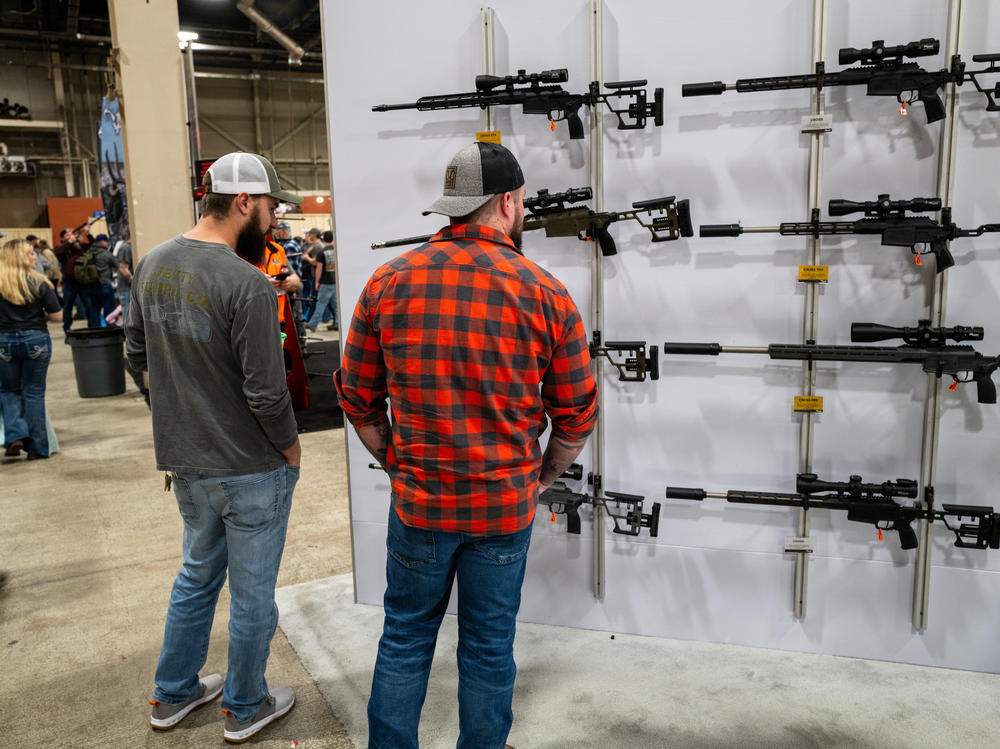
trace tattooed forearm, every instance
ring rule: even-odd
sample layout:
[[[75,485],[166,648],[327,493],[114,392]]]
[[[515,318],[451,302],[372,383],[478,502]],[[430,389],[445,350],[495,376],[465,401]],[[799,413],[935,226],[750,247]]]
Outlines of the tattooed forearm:
[[[386,463],[388,447],[391,440],[391,423],[386,420],[375,424],[356,427],[356,431],[362,442],[378,463],[384,467]]]
[[[544,491],[570,467],[585,445],[587,440],[582,440],[575,442],[566,440],[552,434],[542,459],[542,466],[539,480],[540,490]]]

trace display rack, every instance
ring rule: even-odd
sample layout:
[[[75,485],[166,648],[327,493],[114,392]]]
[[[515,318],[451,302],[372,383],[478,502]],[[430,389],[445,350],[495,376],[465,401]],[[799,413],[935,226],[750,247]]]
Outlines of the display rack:
[[[811,132],[808,174],[808,209],[811,215],[820,209],[822,196],[823,154],[824,131]],[[801,619],[805,617],[808,580],[808,553],[798,551],[795,560],[793,601],[794,617]],[[826,59],[826,0],[813,0],[812,62],[814,67]],[[818,282],[806,282],[803,321],[803,343],[816,341],[818,331]],[[812,472],[814,419],[815,411],[803,411],[800,427],[799,456],[799,473]],[[812,362],[803,362],[803,392],[808,399],[816,396],[816,369]],[[820,237],[809,237],[806,248],[807,264],[814,267],[820,264],[821,246]],[[810,529],[809,515],[807,509],[799,509],[797,520],[797,534],[799,538],[808,538]],[[817,118],[824,114],[824,90],[818,89],[812,92],[812,115]]]
[[[482,38],[482,75],[495,75],[495,45],[494,22],[494,9],[488,6],[480,8],[480,23]],[[494,107],[489,106],[484,109],[482,114],[483,130],[490,132],[495,131],[495,118]]]
[[[921,484],[925,493],[921,501],[926,508],[927,489],[935,485],[941,413],[940,393],[941,389],[941,375],[928,374],[921,451]],[[938,193],[943,207],[952,206],[955,165],[955,144],[958,121],[958,91],[954,83],[948,83],[944,90],[947,116],[941,126],[938,171]],[[923,518],[919,523],[918,536],[919,545],[915,559],[912,622],[914,629],[922,632],[927,628],[930,583],[931,523]],[[965,0],[950,0],[945,60],[959,53]],[[933,283],[929,316],[933,326],[944,326],[948,270],[936,273]]]
[[[597,356],[592,360],[597,384],[598,414],[595,430],[591,438],[593,462],[592,474],[593,494],[595,498],[604,498],[603,478],[605,470],[605,423],[603,393],[604,377],[604,357]],[[590,180],[595,211],[600,212],[604,210],[603,159],[603,116],[602,105],[598,101],[590,112]],[[596,599],[603,600],[606,588],[604,508],[595,502],[593,514],[593,594]],[[593,334],[595,342],[603,341],[604,315],[604,261],[599,242],[593,242],[592,303]],[[590,81],[603,82],[603,0],[591,0],[590,21]]]

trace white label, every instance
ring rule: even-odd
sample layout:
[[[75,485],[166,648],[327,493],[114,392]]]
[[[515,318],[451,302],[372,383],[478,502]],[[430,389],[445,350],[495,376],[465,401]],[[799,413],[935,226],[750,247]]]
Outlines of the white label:
[[[784,550],[786,552],[813,553],[812,540],[808,537],[794,537],[786,537],[785,541]]]
[[[801,132],[806,133],[823,133],[832,131],[832,114],[825,114],[821,115],[809,115],[801,117]]]

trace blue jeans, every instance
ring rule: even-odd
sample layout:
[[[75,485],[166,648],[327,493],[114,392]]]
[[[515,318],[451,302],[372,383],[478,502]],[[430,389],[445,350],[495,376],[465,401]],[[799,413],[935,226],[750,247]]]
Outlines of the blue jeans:
[[[457,749],[503,749],[513,720],[511,706],[516,670],[513,655],[513,643],[532,525],[510,535],[476,536],[462,533],[430,531],[406,526],[390,507],[387,540],[387,587],[384,600],[385,616],[368,707],[370,749],[417,749],[418,722],[425,695],[439,627],[447,607],[453,582],[457,576],[459,641],[457,656],[459,676],[458,696],[460,729]]]
[[[119,289],[119,302],[122,308],[122,320],[121,324],[124,326],[127,316],[131,300],[130,288]]]
[[[106,326],[105,318],[113,312],[117,306],[115,291],[113,287],[109,284],[100,284],[100,290],[97,296],[101,308],[100,317],[100,326]]]
[[[327,309],[329,310],[330,318],[336,326],[337,322],[336,284],[323,284],[321,283],[319,287],[316,304],[307,324],[311,330],[316,330],[321,320],[325,321]]]
[[[5,443],[21,439],[30,439],[27,451],[45,456],[49,456],[49,445],[45,417],[45,398],[46,376],[51,357],[51,340],[47,330],[30,330],[14,333],[0,333],[0,411],[3,417]]]
[[[299,476],[299,468],[286,465],[272,471],[228,477],[208,477],[189,474],[177,475],[173,480],[174,491],[184,523],[183,564],[175,580],[167,614],[163,646],[155,676],[155,699],[169,705],[186,701],[197,693],[199,686],[198,672],[204,666],[217,599],[228,570],[231,595],[227,676],[224,684],[222,706],[243,722],[253,716],[269,692],[264,676],[270,645],[278,620],[274,589],[284,545],[293,490]]]

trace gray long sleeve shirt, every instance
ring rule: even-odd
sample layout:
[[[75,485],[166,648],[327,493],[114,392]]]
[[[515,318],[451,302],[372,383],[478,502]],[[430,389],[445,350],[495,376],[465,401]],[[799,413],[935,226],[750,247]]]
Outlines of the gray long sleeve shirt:
[[[275,292],[265,276],[226,245],[187,239],[180,235],[152,249],[136,267],[132,287],[132,300],[125,326],[127,356],[134,369],[148,370],[157,468],[163,470],[210,476],[240,475],[272,470],[286,463],[280,451],[291,447],[297,439],[297,428],[286,383]]]

